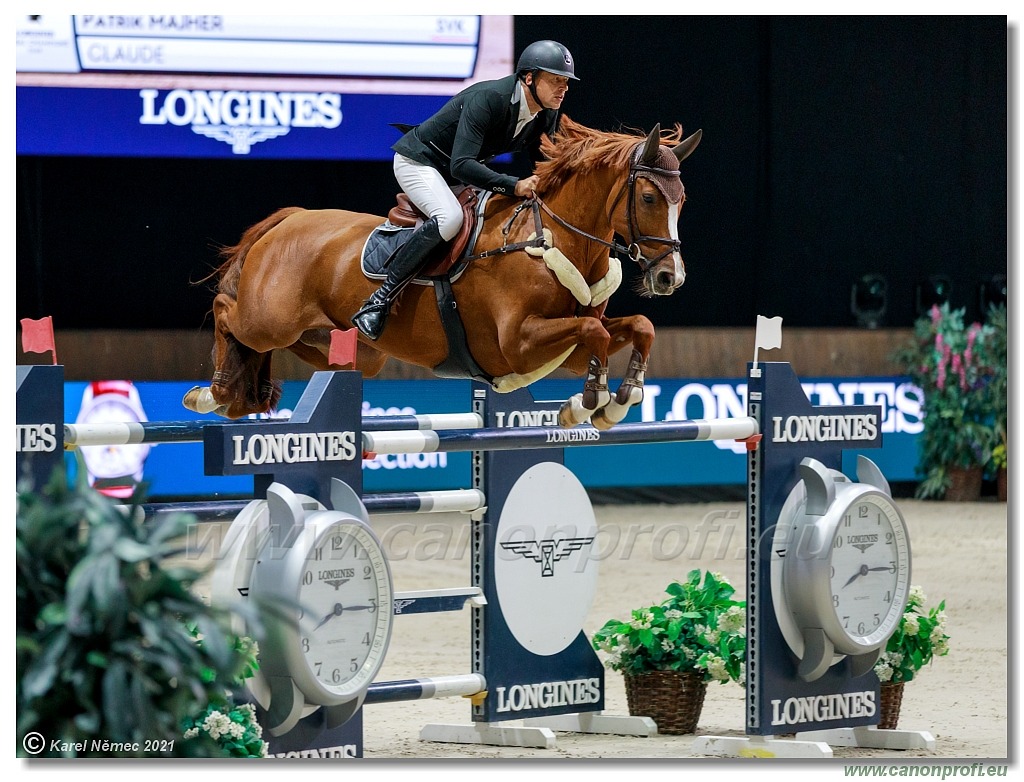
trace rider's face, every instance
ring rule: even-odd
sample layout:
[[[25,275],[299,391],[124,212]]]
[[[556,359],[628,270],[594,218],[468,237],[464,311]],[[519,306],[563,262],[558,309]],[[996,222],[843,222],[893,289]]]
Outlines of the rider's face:
[[[544,71],[540,71],[535,74],[528,74],[527,79],[535,78],[536,93],[543,108],[556,110],[560,108],[567,92],[569,80],[567,77],[553,74]]]

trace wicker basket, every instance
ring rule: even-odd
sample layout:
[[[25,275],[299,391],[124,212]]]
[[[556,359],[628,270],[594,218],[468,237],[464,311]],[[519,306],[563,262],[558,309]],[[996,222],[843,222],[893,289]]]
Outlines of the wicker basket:
[[[877,727],[881,729],[895,729],[898,723],[905,682],[883,682],[880,686],[880,720]]]
[[[951,483],[945,492],[944,499],[951,502],[972,502],[980,499],[983,474],[983,470],[981,466],[967,468],[949,467],[948,472]]]
[[[629,713],[634,716],[647,716],[654,720],[660,734],[678,735],[695,733],[702,708],[707,686],[701,673],[669,671],[653,671],[640,674],[628,674],[624,676]]]

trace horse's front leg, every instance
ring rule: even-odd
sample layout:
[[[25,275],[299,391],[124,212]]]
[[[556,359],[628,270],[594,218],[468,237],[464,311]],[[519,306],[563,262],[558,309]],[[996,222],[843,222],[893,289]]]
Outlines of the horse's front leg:
[[[628,344],[632,344],[632,350],[627,371],[614,396],[591,416],[591,423],[598,429],[605,430],[622,421],[630,408],[642,401],[647,364],[654,338],[654,326],[645,316],[631,316],[604,320],[604,325],[611,337],[611,353],[615,352]]]
[[[583,393],[572,396],[563,404],[559,412],[559,424],[564,427],[570,427],[587,421],[594,412],[608,404],[610,397],[607,385],[607,362],[611,336],[598,318],[590,317],[558,318],[549,319],[531,315],[500,341],[503,355],[515,372],[526,375],[540,365],[555,360],[577,346],[582,346],[591,357]]]

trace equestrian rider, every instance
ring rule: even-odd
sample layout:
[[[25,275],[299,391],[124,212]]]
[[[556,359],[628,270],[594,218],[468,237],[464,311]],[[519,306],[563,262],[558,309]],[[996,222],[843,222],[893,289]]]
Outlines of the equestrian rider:
[[[535,163],[540,159],[539,145],[542,134],[553,135],[559,126],[560,108],[571,79],[576,81],[572,56],[566,48],[555,41],[545,40],[532,43],[520,55],[515,74],[502,78],[473,84],[451,98],[436,114],[407,132],[394,145],[394,171],[397,180],[411,201],[427,218],[388,262],[386,279],[352,318],[354,325],[372,341],[380,338],[388,313],[404,287],[423,268],[431,250],[457,236],[463,220],[462,208],[450,186],[457,184],[471,185],[505,195],[531,196],[538,181],[535,175],[520,179],[493,171],[485,163],[503,153],[525,151]]]

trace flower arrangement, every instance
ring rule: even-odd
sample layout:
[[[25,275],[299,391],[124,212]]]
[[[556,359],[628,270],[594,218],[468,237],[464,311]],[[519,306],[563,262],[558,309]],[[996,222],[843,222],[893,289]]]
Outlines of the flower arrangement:
[[[745,602],[734,599],[735,589],[723,575],[695,569],[689,572],[685,582],[672,582],[665,590],[670,596],[660,604],[633,610],[629,621],[610,620],[593,635],[593,648],[608,655],[605,664],[610,668],[628,675],[654,671],[690,671],[702,674],[704,682],[745,682],[746,622]]]
[[[926,316],[916,320],[913,340],[894,354],[893,358],[923,391],[923,432],[920,439],[921,459],[918,470],[925,476],[917,489],[918,498],[942,497],[951,484],[950,470],[954,468],[978,468],[988,464],[996,439],[996,426],[992,384],[997,372],[992,349],[993,327],[975,322],[965,326],[963,309],[950,309],[948,304],[934,305]]]
[[[946,632],[945,600],[929,610],[925,608],[926,596],[920,586],[911,586],[909,600],[896,632],[889,638],[886,648],[873,669],[882,683],[898,683],[911,681],[917,673],[937,656],[945,656],[949,650],[948,642],[950,637]]]
[[[256,720],[255,709],[252,704],[246,703],[238,705],[229,702],[220,706],[210,704],[203,713],[186,723],[185,739],[193,738],[205,733],[218,744],[228,757],[267,757],[267,742],[262,740],[262,728]]]
[[[201,713],[183,721],[184,738],[209,737],[218,746],[225,757],[267,757],[268,743],[262,740],[262,727],[257,720],[254,706],[249,703],[236,703],[233,691],[243,686],[245,679],[252,677],[258,667],[258,644],[247,636],[234,636],[231,642],[234,652],[245,661],[240,672],[232,681],[231,687],[225,690],[222,698],[211,701]],[[190,625],[189,630],[199,646],[203,645],[198,629]],[[203,679],[211,682],[215,676],[214,671],[205,671]]]

